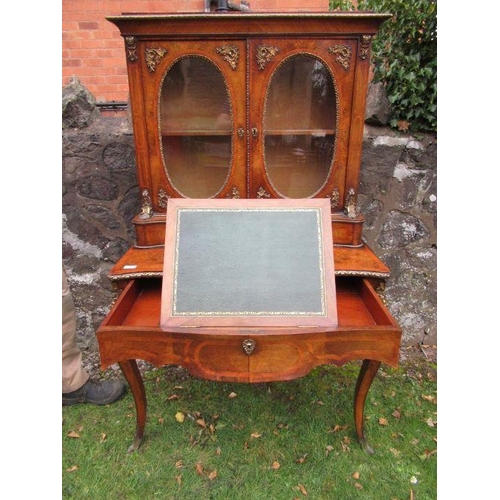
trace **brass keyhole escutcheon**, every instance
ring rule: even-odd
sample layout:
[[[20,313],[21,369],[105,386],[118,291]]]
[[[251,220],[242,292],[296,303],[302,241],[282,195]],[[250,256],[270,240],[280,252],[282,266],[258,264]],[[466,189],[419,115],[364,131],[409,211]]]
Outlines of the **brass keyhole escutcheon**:
[[[255,139],[258,135],[258,129],[255,127],[254,126],[251,130],[252,135]]]
[[[242,344],[243,349],[247,355],[251,355],[254,350],[256,346],[256,342],[250,339],[247,339],[243,341]]]
[[[243,138],[245,134],[245,132],[243,128],[241,127],[239,127],[237,131],[238,136],[239,138]]]

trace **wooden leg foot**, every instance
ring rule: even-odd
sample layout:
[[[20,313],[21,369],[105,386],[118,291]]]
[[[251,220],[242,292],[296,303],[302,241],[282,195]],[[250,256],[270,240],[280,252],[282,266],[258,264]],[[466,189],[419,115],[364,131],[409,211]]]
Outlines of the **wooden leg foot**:
[[[118,363],[129,385],[134,398],[136,409],[136,434],[133,442],[128,449],[129,453],[137,451],[143,442],[146,419],[146,395],[143,380],[135,360],[127,360]]]
[[[354,410],[355,424],[358,440],[363,450],[367,453],[371,455],[375,453],[372,447],[368,443],[364,431],[364,407],[368,391],[379,368],[381,363],[380,361],[368,360],[364,360],[360,372],[358,376],[355,393]]]

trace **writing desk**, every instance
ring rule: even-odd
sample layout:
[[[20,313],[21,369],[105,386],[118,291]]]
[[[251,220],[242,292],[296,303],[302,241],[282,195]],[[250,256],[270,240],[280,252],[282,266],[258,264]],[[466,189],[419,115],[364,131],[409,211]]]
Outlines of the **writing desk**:
[[[363,360],[354,394],[354,415],[357,437],[364,450],[373,453],[364,433],[364,406],[368,391],[381,363],[398,366],[401,330],[380,299],[369,279],[361,277],[335,277],[333,247],[331,238],[330,207],[328,200],[208,200],[178,199],[168,203],[163,278],[138,279],[129,281],[97,332],[102,369],[118,362],[127,380],[135,400],[137,424],[135,438],[128,451],[137,450],[143,441],[147,414],[146,392],[136,360],[142,359],[158,367],[173,363],[185,367],[192,375],[209,380],[254,383],[290,380],[307,375],[316,365],[333,364],[339,366],[356,359]],[[208,263],[208,256],[218,253],[221,234],[234,234],[245,243],[230,256],[226,255],[233,247],[223,247],[218,262]],[[228,217],[219,228],[221,211],[239,210],[238,223],[250,224],[244,232],[235,231],[234,219]],[[287,266],[281,266],[283,254],[294,261],[292,279],[288,281]],[[216,283],[221,275],[229,290],[238,292],[219,298],[225,288]],[[288,247],[271,235],[276,231],[287,234]],[[275,216],[278,211],[279,220],[267,225],[265,219]],[[267,270],[264,274],[255,273],[257,262]],[[251,250],[242,263],[242,251],[250,245]],[[308,235],[308,241],[293,241],[298,234],[302,240]],[[277,280],[281,284],[277,289],[270,285]],[[268,231],[268,238],[254,237]],[[296,220],[303,214],[309,214],[301,222]],[[250,302],[237,302],[246,295]],[[222,274],[220,265],[230,268]],[[305,295],[300,293],[305,286],[308,291]],[[217,220],[207,220],[215,214]]]

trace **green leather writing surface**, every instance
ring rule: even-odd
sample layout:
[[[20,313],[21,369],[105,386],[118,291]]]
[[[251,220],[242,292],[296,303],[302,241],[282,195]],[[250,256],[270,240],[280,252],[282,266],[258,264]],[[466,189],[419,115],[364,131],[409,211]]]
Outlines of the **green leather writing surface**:
[[[324,257],[322,247],[322,228],[319,208],[178,208],[174,258],[172,306],[172,316],[326,316],[326,309]]]

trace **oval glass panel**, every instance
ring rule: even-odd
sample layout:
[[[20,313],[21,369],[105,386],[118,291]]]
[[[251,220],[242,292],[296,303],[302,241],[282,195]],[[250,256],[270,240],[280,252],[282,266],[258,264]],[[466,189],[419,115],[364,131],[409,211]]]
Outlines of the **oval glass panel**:
[[[188,56],[174,63],[165,74],[160,91],[160,125],[162,156],[166,173],[173,187],[186,198],[209,198],[215,196],[224,186],[228,178],[230,170],[232,141],[231,134],[233,130],[228,92],[223,75],[213,63],[204,58],[196,56]]]
[[[266,95],[263,126],[264,134],[264,157],[265,167],[269,180],[277,192],[287,198],[305,198],[313,196],[325,184],[332,168],[334,152],[337,117],[335,89],[332,75],[323,63],[317,58],[307,55],[297,55],[287,59],[273,73]]]

